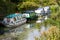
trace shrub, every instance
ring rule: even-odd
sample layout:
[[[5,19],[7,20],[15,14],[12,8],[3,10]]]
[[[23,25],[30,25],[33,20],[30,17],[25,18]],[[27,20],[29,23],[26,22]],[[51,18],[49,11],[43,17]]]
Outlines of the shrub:
[[[51,27],[46,31],[43,32],[41,36],[40,40],[60,40],[60,32],[59,28],[55,27],[57,26],[53,26]]]

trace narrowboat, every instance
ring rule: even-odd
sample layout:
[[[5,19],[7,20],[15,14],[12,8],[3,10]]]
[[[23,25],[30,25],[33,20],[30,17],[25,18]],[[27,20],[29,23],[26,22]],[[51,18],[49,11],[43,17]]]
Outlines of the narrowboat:
[[[39,9],[35,10],[36,15],[39,16],[44,14],[44,9],[42,8],[37,8]]]
[[[41,16],[49,15],[51,11],[50,12],[50,7],[49,6],[45,6],[47,7],[39,8],[36,10],[35,9],[35,13],[37,14],[37,16],[43,15]]]
[[[28,21],[30,19],[36,19],[37,17],[35,12],[33,11],[25,11],[23,14],[23,15],[27,20]]]
[[[26,21],[26,18],[23,17],[22,14],[14,13],[16,14],[12,14],[5,17],[2,22],[4,26],[5,25],[7,27],[15,27],[24,23],[26,23],[27,19]]]
[[[50,7],[48,6],[44,7],[42,8],[44,8],[44,12],[47,14],[50,13]]]

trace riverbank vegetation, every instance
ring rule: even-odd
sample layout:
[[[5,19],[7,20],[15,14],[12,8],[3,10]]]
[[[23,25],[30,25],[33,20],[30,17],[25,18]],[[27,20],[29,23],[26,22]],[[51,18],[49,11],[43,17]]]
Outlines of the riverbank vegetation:
[[[60,11],[59,13],[60,9],[60,6],[56,7],[57,6],[53,6],[51,9],[51,13],[50,18],[49,18],[43,23],[47,24],[50,24],[56,26],[60,28]],[[55,7],[55,8],[54,9],[54,7]]]
[[[41,36],[40,40],[45,40],[43,39],[48,40],[60,40],[60,34],[59,36],[60,32],[60,11],[59,13],[60,9],[60,5],[56,4],[58,5],[52,5],[50,6],[51,12],[50,18],[49,18],[45,21],[44,22],[45,26],[46,25],[48,24],[52,26],[52,27],[49,28],[48,31],[44,31],[42,35]]]
[[[55,26],[50,27],[48,30],[47,30],[42,33],[41,34],[40,38],[35,39],[37,40],[60,40],[60,34],[59,36],[60,32],[60,29]]]

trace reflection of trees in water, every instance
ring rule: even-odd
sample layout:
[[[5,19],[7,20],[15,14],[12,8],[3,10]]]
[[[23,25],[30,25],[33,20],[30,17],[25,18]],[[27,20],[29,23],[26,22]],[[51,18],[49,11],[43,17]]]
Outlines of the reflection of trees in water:
[[[31,28],[34,27],[34,23],[30,23],[26,25],[27,28]]]

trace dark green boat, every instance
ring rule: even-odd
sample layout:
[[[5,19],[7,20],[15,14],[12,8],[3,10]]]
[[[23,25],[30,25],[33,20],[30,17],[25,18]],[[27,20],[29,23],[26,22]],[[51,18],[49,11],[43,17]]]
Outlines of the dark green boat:
[[[36,13],[33,11],[27,11],[23,13],[23,16],[28,20],[30,20],[35,19],[33,20],[37,19]]]

